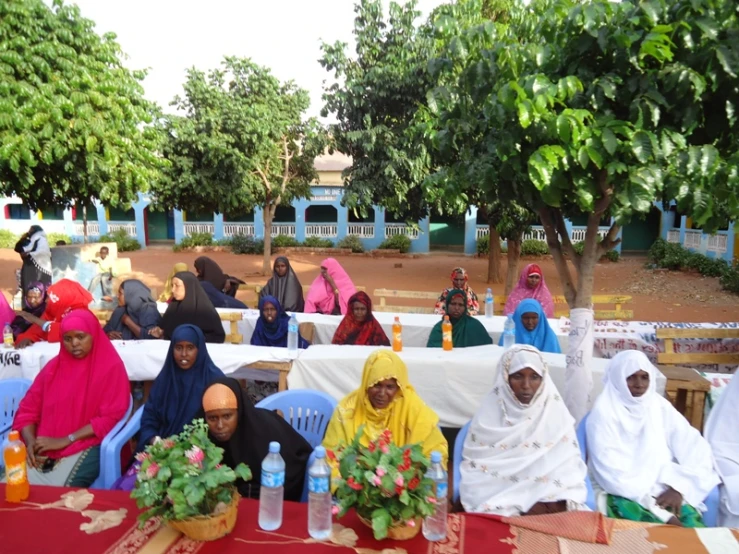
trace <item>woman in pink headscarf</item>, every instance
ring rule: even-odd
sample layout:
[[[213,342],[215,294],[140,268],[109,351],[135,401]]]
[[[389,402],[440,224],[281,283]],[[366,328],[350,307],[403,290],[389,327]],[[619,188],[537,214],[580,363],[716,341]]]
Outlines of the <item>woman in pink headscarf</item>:
[[[11,429],[19,431],[28,451],[28,478],[30,483],[57,486],[88,487],[98,478],[100,462],[100,446],[104,438],[128,410],[130,399],[130,386],[123,362],[94,315],[86,309],[71,311],[61,322],[62,345],[59,354],[45,365],[20,403]]]
[[[529,264],[523,270],[516,287],[508,297],[505,306],[505,314],[513,314],[521,301],[528,298],[532,298],[538,301],[541,305],[545,314],[549,318],[554,317],[554,304],[552,296],[546,285],[541,268],[536,264]]]
[[[347,304],[350,297],[357,292],[356,288],[348,274],[334,258],[326,258],[321,265],[321,273],[312,283],[305,299],[305,313],[320,313],[330,315],[345,315],[347,311]]]

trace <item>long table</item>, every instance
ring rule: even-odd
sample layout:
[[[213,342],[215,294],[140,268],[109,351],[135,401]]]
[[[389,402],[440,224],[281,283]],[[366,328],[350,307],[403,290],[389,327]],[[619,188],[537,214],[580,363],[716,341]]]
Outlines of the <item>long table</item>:
[[[493,386],[498,361],[504,350],[501,346],[487,346],[459,349],[448,352],[439,349],[417,348],[404,348],[400,355],[408,367],[410,382],[421,397],[439,416],[441,425],[445,427],[461,427],[471,419]],[[294,362],[288,377],[288,385],[290,389],[308,388],[322,391],[339,400],[359,386],[365,361],[377,347],[314,345],[302,353]],[[565,385],[565,355],[544,353],[553,381],[559,390],[563,392]],[[592,365],[594,387],[591,398],[596,398],[603,388],[602,379],[608,360],[595,358]],[[660,374],[658,378],[657,389],[660,394],[664,393],[666,379]]]

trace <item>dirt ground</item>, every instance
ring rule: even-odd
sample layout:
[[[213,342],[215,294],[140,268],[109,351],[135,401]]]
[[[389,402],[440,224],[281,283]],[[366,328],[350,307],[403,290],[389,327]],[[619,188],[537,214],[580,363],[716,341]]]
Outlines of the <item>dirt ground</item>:
[[[722,291],[717,279],[702,277],[698,274],[670,272],[645,269],[646,259],[642,257],[624,257],[617,263],[605,262],[597,265],[594,294],[627,294],[633,297],[634,320],[651,321],[719,322],[738,320],[739,297]],[[371,258],[360,256],[335,256],[357,285],[364,285],[370,294],[375,288],[387,288],[399,290],[440,291],[451,283],[449,277],[452,268],[459,266],[466,268],[470,276],[470,285],[481,297],[488,286],[486,282],[487,260],[459,255],[430,254],[414,258]],[[159,293],[174,263],[185,262],[191,266],[198,256],[207,255],[216,261],[226,273],[240,278],[249,283],[264,283],[267,278],[261,275],[262,256],[235,255],[223,252],[199,253],[173,253],[169,247],[155,246],[142,251],[120,254],[130,258],[134,275]],[[318,254],[292,254],[289,259],[303,284],[309,284],[318,275],[321,261],[325,256]],[[0,273],[0,288],[7,294],[15,285],[14,269],[21,266],[16,253],[8,249],[0,249],[0,262],[6,269]],[[522,259],[519,268],[534,261],[541,266],[549,288],[553,294],[563,294],[551,257]],[[251,306],[255,300],[243,291],[238,296]],[[493,284],[494,295],[503,294],[504,284]],[[412,301],[402,303],[413,305]]]

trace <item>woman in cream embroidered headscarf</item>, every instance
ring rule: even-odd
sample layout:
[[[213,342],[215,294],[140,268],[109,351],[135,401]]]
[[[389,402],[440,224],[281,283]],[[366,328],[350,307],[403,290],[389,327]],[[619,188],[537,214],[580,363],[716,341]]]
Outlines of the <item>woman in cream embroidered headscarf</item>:
[[[360,388],[349,394],[339,403],[330,420],[323,443],[326,449],[332,451],[342,444],[347,444],[354,439],[360,427],[364,425],[360,443],[366,446],[386,429],[391,430],[393,443],[400,446],[420,443],[425,455],[429,456],[432,451],[440,451],[445,466],[448,455],[448,445],[438,426],[439,417],[420,398],[408,381],[407,369],[404,363],[393,351],[379,350],[372,353],[365,363]],[[334,478],[339,475],[334,466]]]
[[[531,515],[586,509],[586,469],[575,434],[575,423],[550,377],[547,365],[537,348],[527,345],[515,345],[503,354],[498,365],[495,385],[474,417],[464,444],[461,478],[460,495],[465,511],[488,513],[506,516]]]
[[[588,463],[595,482],[606,494],[599,494],[598,505],[610,517],[646,522],[665,523],[689,527],[704,527],[699,511],[705,511],[703,501],[720,480],[714,468],[713,456],[709,444],[667,400],[655,392],[657,370],[643,352],[623,351],[610,360],[604,380],[604,388],[586,422]]]
[[[172,281],[174,277],[177,273],[184,272],[188,272],[188,267],[186,263],[176,263],[173,268],[166,281],[165,284],[164,290],[157,300],[160,302],[169,302],[172,297]]]

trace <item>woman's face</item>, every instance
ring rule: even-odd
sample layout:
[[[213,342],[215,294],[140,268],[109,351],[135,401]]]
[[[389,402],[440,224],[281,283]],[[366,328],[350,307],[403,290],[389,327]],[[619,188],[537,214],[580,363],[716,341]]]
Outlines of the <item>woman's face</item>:
[[[206,412],[205,417],[211,434],[215,437],[218,442],[225,442],[229,440],[236,430],[238,422],[237,409],[219,409]]]
[[[533,273],[528,275],[527,280],[527,287],[531,289],[532,289],[536,288],[539,284],[541,280],[541,276],[539,274]]]
[[[277,310],[275,306],[269,302],[265,302],[265,303],[262,309],[262,315],[268,323],[272,323],[276,320],[277,316]]]
[[[626,380],[628,388],[633,397],[641,397],[647,392],[650,382],[650,377],[648,372],[640,370],[629,376]]]
[[[359,323],[364,322],[367,316],[368,311],[366,306],[361,302],[355,301],[352,306],[352,312],[355,320]]]
[[[198,355],[198,346],[187,341],[180,341],[175,344],[174,353],[174,357],[176,365],[183,370],[187,370],[193,367]]]
[[[465,312],[465,299],[461,296],[457,295],[450,301],[447,312],[450,318],[457,319],[461,317]]]
[[[275,263],[274,269],[277,274],[279,277],[283,277],[287,274],[288,270],[287,265],[284,261],[280,260],[276,262]]]
[[[509,375],[508,381],[512,391],[519,402],[525,405],[529,404],[535,395],[542,383],[542,378],[537,372],[530,368],[525,368],[515,373]]]
[[[118,303],[118,305],[122,307],[126,305],[125,298],[124,289],[122,285],[119,288],[117,297]]]
[[[393,378],[378,382],[367,390],[370,402],[373,408],[378,409],[383,409],[388,407],[395,397],[399,389],[397,381]]]
[[[460,290],[464,290],[465,282],[464,273],[460,272],[458,272],[454,274],[452,281],[455,288]]]
[[[325,279],[329,276],[328,271],[328,270],[325,266],[321,266],[320,270],[323,277]]]
[[[42,301],[42,296],[41,292],[34,290],[29,290],[26,294],[26,302],[29,307],[34,308],[38,307]]]
[[[72,330],[64,333],[63,340],[65,350],[76,359],[81,359],[86,357],[92,349],[93,341],[91,335],[81,330]]]
[[[174,299],[178,301],[182,301],[185,297],[186,291],[184,283],[181,279],[175,277],[172,281],[172,295]]]
[[[521,321],[525,329],[529,331],[533,331],[537,328],[539,321],[539,315],[535,312],[524,312],[521,317]]]

